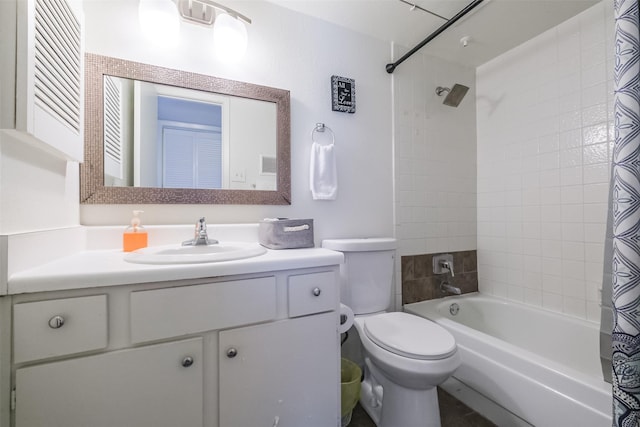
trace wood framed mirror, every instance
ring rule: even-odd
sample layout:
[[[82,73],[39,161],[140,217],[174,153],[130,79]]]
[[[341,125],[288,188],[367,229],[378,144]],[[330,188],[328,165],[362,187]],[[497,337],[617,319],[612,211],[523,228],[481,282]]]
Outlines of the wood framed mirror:
[[[85,159],[80,168],[80,195],[82,204],[253,204],[282,205],[291,204],[290,161],[290,96],[289,91],[87,53],[85,59]]]

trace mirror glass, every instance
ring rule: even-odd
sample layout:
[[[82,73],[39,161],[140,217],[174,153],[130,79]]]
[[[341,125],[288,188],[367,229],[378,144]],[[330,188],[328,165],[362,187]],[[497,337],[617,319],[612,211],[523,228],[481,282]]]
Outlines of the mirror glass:
[[[183,88],[112,76],[104,75],[103,89],[104,97],[104,186],[135,187],[266,190],[275,191],[277,186],[276,153],[276,103]]]
[[[91,54],[86,54],[85,162],[81,167],[81,203],[224,203],[247,204],[290,204],[290,119],[288,91],[159,67]]]

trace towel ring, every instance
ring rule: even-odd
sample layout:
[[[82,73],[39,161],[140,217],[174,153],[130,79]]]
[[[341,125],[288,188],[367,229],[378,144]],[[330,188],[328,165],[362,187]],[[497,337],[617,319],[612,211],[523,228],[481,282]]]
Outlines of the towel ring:
[[[333,131],[327,126],[323,123],[316,123],[316,127],[312,130],[311,135],[312,142],[316,142],[314,138],[316,132],[320,132],[324,133],[326,129],[330,132],[331,136],[331,144],[335,144],[335,136]]]

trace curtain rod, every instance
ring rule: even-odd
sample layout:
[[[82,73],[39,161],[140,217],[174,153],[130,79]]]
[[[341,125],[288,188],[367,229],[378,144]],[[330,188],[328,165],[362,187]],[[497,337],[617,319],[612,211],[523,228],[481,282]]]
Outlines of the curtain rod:
[[[474,1],[461,10],[454,16],[437,29],[421,42],[394,63],[390,63],[386,65],[386,71],[390,74],[394,72],[395,68],[415,53],[432,40],[465,15],[485,0],[474,0]]]

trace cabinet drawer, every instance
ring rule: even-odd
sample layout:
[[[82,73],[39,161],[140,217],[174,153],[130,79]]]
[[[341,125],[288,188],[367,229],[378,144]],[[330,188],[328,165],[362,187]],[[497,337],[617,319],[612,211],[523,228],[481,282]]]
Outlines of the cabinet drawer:
[[[14,362],[19,363],[34,360],[77,353],[105,348],[107,344],[107,295],[102,295],[15,304],[13,309],[14,321]]]
[[[197,333],[270,320],[276,318],[276,277],[259,278],[143,291],[131,292],[131,340],[135,343]]]
[[[338,307],[336,274],[333,272],[324,272],[322,273],[316,273],[290,276],[288,282],[288,294],[289,316],[294,317],[334,310]]]

